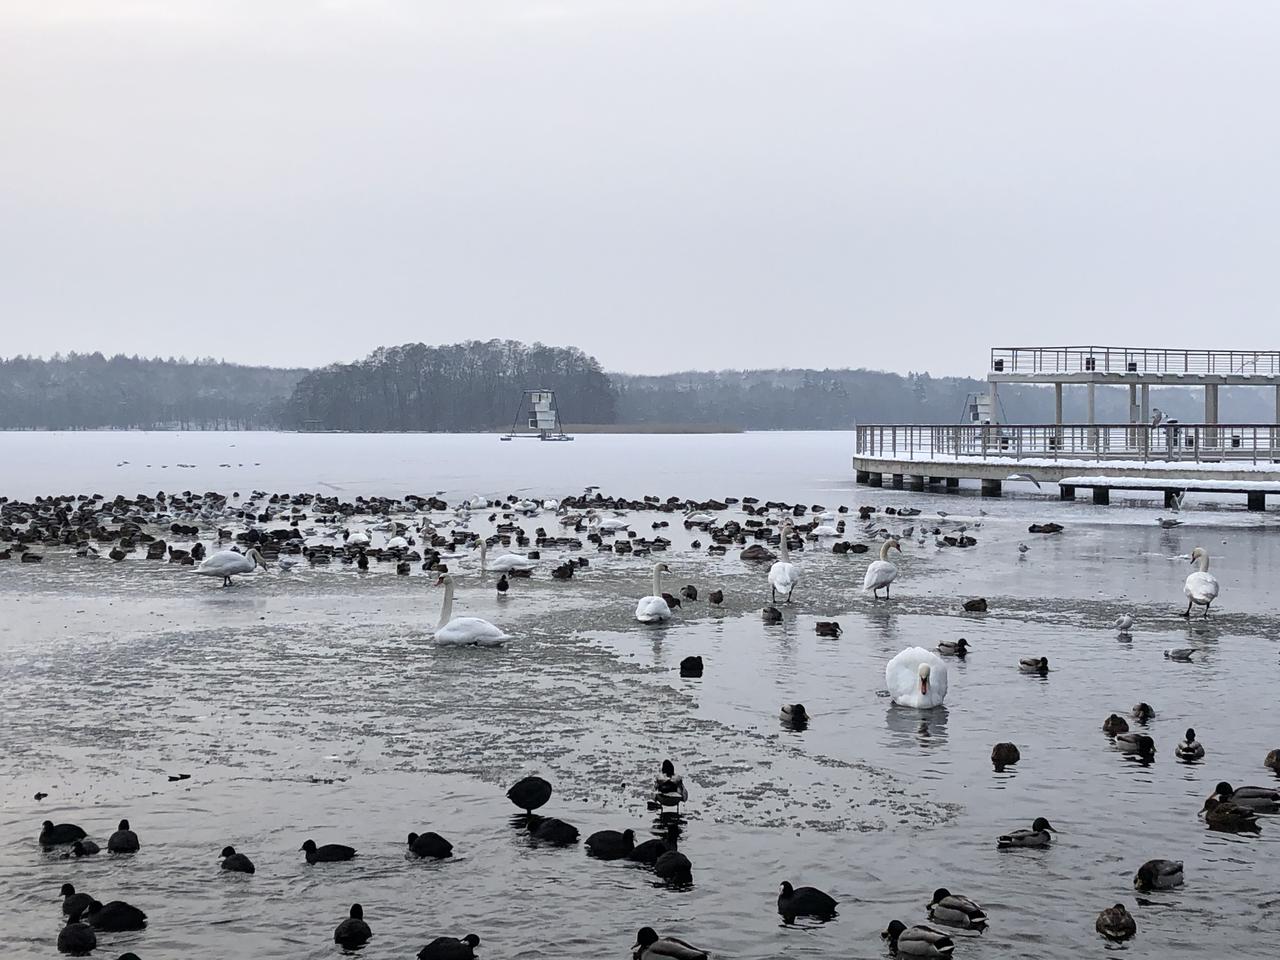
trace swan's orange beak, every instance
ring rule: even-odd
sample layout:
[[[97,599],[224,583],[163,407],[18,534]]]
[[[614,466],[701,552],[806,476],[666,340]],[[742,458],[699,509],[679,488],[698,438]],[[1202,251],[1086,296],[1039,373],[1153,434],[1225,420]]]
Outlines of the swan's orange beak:
[[[926,695],[928,692],[928,678],[921,678],[921,691],[922,695]]]
[[[440,576],[437,580],[434,585],[439,586],[443,581],[444,577]]]

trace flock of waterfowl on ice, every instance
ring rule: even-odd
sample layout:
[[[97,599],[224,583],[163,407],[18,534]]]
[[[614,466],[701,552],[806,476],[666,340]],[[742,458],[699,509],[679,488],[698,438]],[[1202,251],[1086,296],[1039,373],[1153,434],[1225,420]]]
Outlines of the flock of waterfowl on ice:
[[[791,552],[822,545],[839,555],[879,551],[863,572],[863,589],[874,598],[885,597],[900,573],[891,556],[907,540],[963,549],[974,545],[982,521],[952,522],[943,510],[927,520],[917,508],[858,509],[863,542],[845,540],[849,509],[728,498],[723,501],[619,500],[589,488],[581,495],[558,500],[468,498],[453,507],[437,496],[343,500],[314,494],[227,496],[213,493],[104,498],[97,495],[0,502],[0,560],[40,563],[44,547],[65,547],[84,559],[169,561],[230,586],[235,577],[278,566],[348,564],[363,572],[387,562],[402,576],[420,568],[446,589],[433,641],[444,646],[500,646],[514,638],[489,620],[453,615],[456,582],[449,564],[478,558],[479,574],[505,596],[516,581],[536,575],[549,549],[563,559],[549,569],[552,580],[568,580],[589,564],[584,549],[649,558],[673,546],[660,531],[676,521],[697,536],[690,546],[717,556],[737,549],[742,560],[768,571],[761,583],[764,622],[778,623],[804,577]],[[692,863],[677,847],[689,790],[668,760],[654,779],[650,809],[659,810],[659,837],[637,844],[633,829],[598,831],[583,844],[595,859],[638,861],[676,889],[692,879]],[[892,953],[915,957],[951,957],[958,941],[946,929],[982,932],[990,920],[976,900],[939,887],[928,904],[929,924],[890,921],[882,935]],[[942,705],[948,691],[947,659],[967,657],[973,645],[963,638],[903,650],[885,665],[886,694],[902,707],[926,710]],[[97,933],[143,930],[146,914],[122,900],[100,902],[66,882],[60,888],[66,921],[56,945],[63,953],[85,955],[97,947]],[[1220,782],[1199,811],[1212,830],[1259,833],[1259,815],[1280,813],[1280,790]],[[524,813],[512,821],[540,844],[576,844],[579,830],[562,819],[535,814],[554,794],[550,782],[532,775],[511,786],[506,796]],[[668,622],[684,604],[704,600],[712,609],[725,604],[724,590],[686,584],[676,596],[661,589],[668,563],[654,561],[650,592],[635,603],[634,620],[646,624]],[[1155,739],[1128,724],[1145,727],[1155,714],[1149,703],[1138,703],[1127,717],[1111,713],[1102,728],[1121,752],[1149,763],[1156,751]],[[781,883],[776,909],[787,924],[800,917],[834,920],[839,902],[815,887],[786,883]],[[710,952],[646,926],[639,930],[633,950],[636,960],[699,960]],[[1221,589],[1202,547],[1188,557],[1195,568],[1183,584],[1187,618],[1198,606],[1206,618]],[[100,854],[100,848],[80,826],[45,821],[37,841],[46,851],[65,848],[68,861]],[[1183,884],[1182,862],[1155,858],[1139,865],[1132,881],[1138,891],[1166,890]],[[1037,817],[1030,826],[996,837],[998,849],[1048,848],[1056,831],[1046,817]],[[463,960],[474,957],[480,937],[436,937],[418,953],[419,960]],[[1138,922],[1122,902],[1099,912],[1095,930],[1110,942],[1135,937]],[[358,902],[333,932],[336,945],[357,950],[374,935]],[[408,834],[407,857],[450,858],[453,845],[433,831]],[[307,840],[300,849],[309,865],[342,862],[358,856],[353,846]],[[141,844],[125,819],[106,842],[109,856],[135,856]],[[1197,763],[1207,754],[1192,728],[1173,750],[1180,762]],[[254,874],[251,858],[226,845],[220,865],[227,873]],[[998,770],[1021,760],[1015,743],[997,743],[990,757]],[[785,704],[781,719],[800,730],[812,720],[802,704]],[[1019,672],[1047,676],[1048,657],[1021,658]],[[702,676],[702,658],[691,655],[680,665],[683,675]],[[471,529],[473,518],[488,518],[496,532],[485,538]],[[1136,623],[1126,612],[1112,624],[1124,639]],[[839,637],[839,622],[817,621],[819,635]],[[650,537],[632,529],[644,514],[653,514]],[[1032,524],[1031,533],[1060,535],[1061,525]],[[1280,774],[1280,750],[1272,750],[1263,763]],[[524,552],[489,555],[490,548],[513,546]],[[967,610],[986,610],[985,599],[967,600]],[[1192,651],[1166,650],[1170,659],[1187,659]],[[720,519],[731,508],[743,517]]]

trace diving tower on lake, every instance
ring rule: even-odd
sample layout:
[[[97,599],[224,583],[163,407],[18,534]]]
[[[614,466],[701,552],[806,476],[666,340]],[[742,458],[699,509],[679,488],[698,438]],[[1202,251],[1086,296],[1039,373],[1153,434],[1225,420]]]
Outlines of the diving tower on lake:
[[[1245,493],[1250,509],[1264,510],[1266,494],[1280,494],[1280,351],[1190,350],[1096,346],[1000,347],[991,349],[987,398],[966,405],[965,422],[958,424],[858,424],[853,462],[858,482],[881,486],[887,476],[893,486],[920,489],[937,482],[954,489],[961,479],[981,481],[983,495],[1000,496],[1004,482],[1058,483],[1062,499],[1074,499],[1077,487],[1092,488],[1094,502],[1107,503],[1112,488],[1162,492],[1168,505],[1186,492]],[[1000,423],[999,387],[1002,383],[1053,386],[1055,417],[1054,423]],[[1219,419],[1219,390],[1223,385],[1271,388],[1275,398],[1275,419],[1267,423],[1222,423]],[[1204,388],[1203,421],[1187,424],[1167,419],[1150,401],[1150,387]],[[1100,423],[1095,419],[1097,386],[1128,388],[1128,417],[1125,423]],[[1084,423],[1063,423],[1063,390],[1081,387],[1088,391]]]

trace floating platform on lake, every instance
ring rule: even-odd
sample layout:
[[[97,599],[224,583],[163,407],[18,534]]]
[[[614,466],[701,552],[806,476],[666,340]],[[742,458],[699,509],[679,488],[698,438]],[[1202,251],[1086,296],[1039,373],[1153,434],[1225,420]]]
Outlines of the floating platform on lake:
[[[1064,424],[858,425],[853,466],[858,483],[919,491],[938,484],[954,490],[962,479],[980,482],[983,496],[1000,497],[1005,483],[1058,484],[1061,500],[1074,500],[1079,487],[1091,489],[1094,503],[1109,503],[1111,490],[1163,492],[1166,505],[1172,505],[1185,493],[1245,494],[1249,510],[1265,510],[1267,494],[1280,495],[1280,424],[1188,424]]]

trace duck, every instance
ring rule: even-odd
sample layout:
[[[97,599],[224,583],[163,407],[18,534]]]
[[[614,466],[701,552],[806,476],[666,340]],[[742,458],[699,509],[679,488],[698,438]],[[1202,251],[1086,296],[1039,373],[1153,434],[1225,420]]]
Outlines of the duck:
[[[657,837],[644,841],[633,848],[627,859],[633,862],[640,863],[653,867],[658,859],[665,853],[676,848],[676,840],[665,837]]]
[[[542,818],[530,821],[530,832],[535,840],[554,844],[565,845],[576,843],[580,834],[577,828],[563,820],[556,818]]]
[[[131,830],[128,819],[119,820],[118,828],[108,839],[107,850],[112,853],[136,853],[140,848],[139,840],[135,832]]]
[[[1096,931],[1109,941],[1118,942],[1128,941],[1137,933],[1136,922],[1123,904],[1118,903],[1111,907],[1107,908],[1100,912],[1095,924]]]
[[[437,586],[444,584],[445,588],[441,613],[432,638],[437,645],[458,646],[499,647],[512,638],[489,621],[474,617],[453,617],[454,580],[451,574],[443,573],[437,580]]]
[[[1025,674],[1033,674],[1044,676],[1049,672],[1049,666],[1047,657],[1025,657],[1020,659],[1019,664],[1019,671]]]
[[[1235,788],[1228,782],[1222,781],[1215,786],[1214,794],[1219,800],[1226,801],[1260,812],[1273,813],[1280,809],[1280,790],[1255,786]]]
[[[66,925],[60,930],[57,940],[57,948],[60,953],[75,955],[87,955],[97,948],[97,939],[96,934],[90,925],[81,921],[79,911],[68,917]]]
[[[688,800],[688,791],[681,776],[676,773],[674,764],[670,759],[666,759],[660,766],[660,770],[654,781],[655,801],[660,807],[678,806]]]
[[[1193,605],[1204,606],[1204,618],[1208,617],[1211,603],[1216,599],[1220,591],[1220,584],[1216,577],[1209,573],[1209,555],[1203,547],[1195,547],[1190,554],[1190,562],[1198,568],[1185,579],[1184,593],[1188,600],[1187,608],[1183,616],[1189,619]]]
[[[1005,766],[1017,764],[1020,759],[1020,752],[1017,746],[1011,742],[1001,742],[993,745],[991,758],[996,770],[1001,771]]]
[[[1185,761],[1196,761],[1202,759],[1205,755],[1205,748],[1197,740],[1194,728],[1188,728],[1185,735],[1185,739],[1178,744],[1175,752],[1178,759]]]
[[[953,894],[945,888],[938,888],[934,893],[928,909],[930,919],[945,925],[968,929],[979,929],[986,926],[988,918],[984,910],[974,901],[966,897]]]
[[[898,567],[888,560],[889,550],[894,549],[901,553],[899,539],[891,537],[880,546],[879,559],[874,561],[868,566],[864,578],[863,590],[873,592],[873,598],[878,598],[878,590],[884,589],[887,600],[890,586],[898,575]]]
[[[529,815],[546,804],[552,795],[553,791],[552,785],[542,777],[536,776],[527,776],[518,781],[507,791],[506,796],[520,809]]]
[[[111,932],[142,930],[147,926],[147,915],[138,908],[126,902],[117,900],[103,904],[96,900],[92,900],[87,908],[86,917],[90,925],[96,929]]]
[[[1280,748],[1269,751],[1264,759],[1264,766],[1280,774]]]
[[[224,587],[230,587],[233,575],[253,573],[259,565],[265,570],[269,568],[258,548],[252,548],[243,554],[235,550],[225,550],[216,552],[208,556],[194,571],[198,575],[222,578]]]
[[[221,869],[225,871],[252,874],[256,873],[256,868],[250,858],[243,854],[237,852],[233,846],[227,845],[221,852]]]
[[[1170,889],[1182,885],[1184,881],[1183,872],[1183,862],[1163,859],[1153,859],[1142,864],[1136,873],[1133,882],[1136,889],[1142,892]]]
[[[452,857],[453,845],[437,833],[428,831],[421,834],[410,832],[407,838],[407,846],[410,853],[415,857],[421,858],[442,859]]]
[[[1153,738],[1144,734],[1132,732],[1118,733],[1114,738],[1117,747],[1122,753],[1133,754],[1148,758],[1154,756],[1156,748]]]
[[[674,937],[660,937],[652,927],[643,927],[638,931],[636,943],[633,947],[633,960],[661,960],[665,958],[672,960],[707,960],[710,954],[685,941]]]
[[[496,584],[496,590],[499,596],[504,596],[508,593],[510,584],[505,573],[501,574]]]
[[[886,685],[894,704],[926,710],[941,705],[946,697],[948,686],[947,667],[937,655],[921,647],[912,647],[898,653],[887,665],[885,671]]]
[[[615,860],[627,858],[635,847],[635,834],[633,829],[627,829],[623,831],[607,830],[597,831],[589,836],[584,844],[589,855],[602,860]]]
[[[925,925],[916,925],[909,928],[900,921],[894,919],[881,934],[881,938],[887,941],[891,953],[901,956],[931,958],[947,958],[953,956],[954,942],[950,936]]]
[[[762,619],[765,624],[777,624],[782,622],[783,616],[780,610],[774,606],[770,605],[762,608]]]
[[[838,901],[826,893],[816,888],[808,886],[794,888],[789,881],[783,881],[780,885],[780,890],[777,900],[777,911],[789,925],[798,915],[826,920],[837,915]]]
[[[841,625],[835,621],[817,621],[815,625],[815,631],[818,636],[832,638],[837,638],[841,635],[842,631]]]
[[[364,919],[362,904],[355,903],[350,906],[349,916],[338,925],[334,933],[334,942],[347,949],[354,949],[364,946],[372,937],[371,929]]]
[[[1257,821],[1257,814],[1253,809],[1228,801],[1221,800],[1215,795],[1211,795],[1205,802],[1201,812],[1210,828],[1225,832],[1248,832],[1261,833],[1261,828]]]
[[[653,865],[654,873],[667,884],[677,885],[691,883],[692,875],[692,865],[688,857],[680,851],[669,845],[669,849],[658,856]]]
[[[669,620],[672,615],[671,607],[663,597],[661,586],[661,574],[670,570],[667,564],[659,562],[654,564],[652,568],[652,593],[641,598],[637,603],[634,616],[636,620],[642,623],[660,623]]]
[[[953,656],[962,659],[966,658],[970,645],[966,638],[961,637],[957,640],[943,640],[939,642],[936,649],[938,653],[944,656]]]
[[[690,678],[698,678],[703,676],[704,670],[704,663],[701,655],[690,655],[682,658],[679,669],[681,677]]]
[[[1103,722],[1102,728],[1105,733],[1111,736],[1126,732],[1130,729],[1126,720],[1117,714],[1112,713]]]
[[[710,605],[717,607],[723,605],[724,599],[724,595],[723,590],[719,589],[711,591],[708,595],[708,601]]]
[[[82,828],[74,824],[55,824],[51,821],[44,820],[38,842],[43,847],[48,847],[73,844],[76,840],[83,840],[88,835]]]
[[[100,852],[100,848],[98,844],[90,840],[77,840],[73,842],[71,854],[70,855],[77,858],[96,855]]]
[[[63,913],[69,915],[80,915],[86,911],[93,898],[85,893],[77,893],[72,883],[63,883],[59,894],[63,897]]]
[[[698,601],[698,591],[696,586],[690,584],[681,588],[680,595],[682,599],[692,602]]]
[[[998,837],[997,842],[998,849],[1019,848],[1042,848],[1050,846],[1052,841],[1051,834],[1056,831],[1045,817],[1036,817],[1030,829],[1020,829]]]
[[[305,858],[308,864],[314,864],[318,862],[339,862],[352,860],[356,855],[355,849],[349,846],[338,844],[326,844],[318,847],[313,839],[307,839],[299,849],[305,853]]]
[[[436,938],[422,948],[417,955],[418,960],[474,960],[475,950],[481,942],[479,937],[474,934],[469,934],[460,939],[446,936]]]
[[[1132,708],[1131,714],[1139,723],[1144,725],[1154,718],[1155,712],[1153,708],[1146,702],[1140,702]]]
[[[781,707],[780,716],[781,720],[796,727],[804,727],[809,723],[810,718],[803,704],[798,703],[794,704],[785,704]]]

